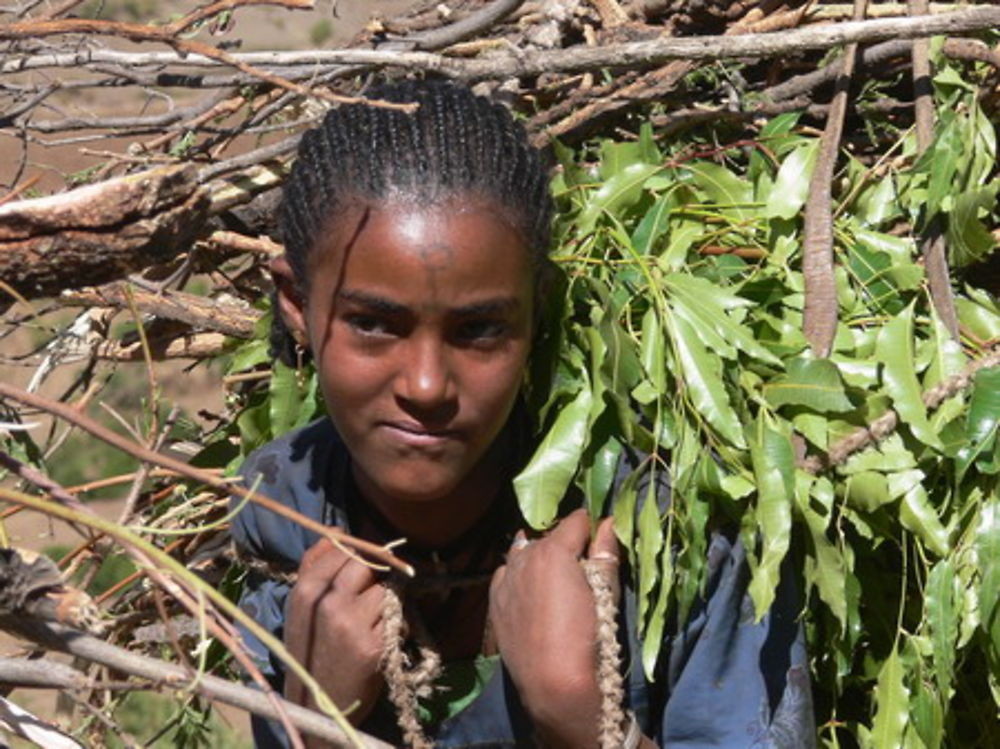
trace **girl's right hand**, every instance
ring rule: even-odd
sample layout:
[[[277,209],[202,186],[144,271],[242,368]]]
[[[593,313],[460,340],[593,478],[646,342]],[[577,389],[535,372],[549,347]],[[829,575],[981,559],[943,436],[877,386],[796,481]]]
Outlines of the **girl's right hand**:
[[[284,635],[285,646],[319,683],[340,710],[355,706],[347,717],[355,725],[360,724],[371,711],[384,685],[378,668],[383,650],[381,617],[385,588],[378,583],[375,572],[323,538],[305,553],[300,564],[297,581],[290,593]],[[288,671],[285,683],[285,698],[308,707],[315,707],[315,703],[300,679]]]

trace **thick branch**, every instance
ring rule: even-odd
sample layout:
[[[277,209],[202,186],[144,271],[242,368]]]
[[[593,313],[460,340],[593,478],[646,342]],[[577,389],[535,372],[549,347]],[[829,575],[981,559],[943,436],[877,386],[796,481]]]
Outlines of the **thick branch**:
[[[280,184],[285,169],[282,165],[254,166],[225,180],[204,184],[216,175],[294,148],[298,137],[203,169],[200,174],[194,164],[165,166],[87,186],[56,195],[0,205],[0,280],[28,299],[57,295],[64,290],[104,284],[157,263],[164,263],[187,249],[203,230],[209,217],[250,201],[253,197]],[[242,321],[229,334],[247,337]]]
[[[234,706],[273,719],[278,719],[279,715],[275,705],[260,691],[210,675],[202,675],[196,678],[182,666],[161,661],[119,647],[66,626],[30,619],[25,616],[0,616],[0,628],[36,643],[44,648],[70,654],[77,658],[103,665],[111,669],[175,689],[182,688],[193,689],[209,699]],[[347,749],[354,745],[331,719],[295,704],[281,699],[282,708],[294,724],[305,733],[320,737],[337,747]],[[389,745],[373,737],[361,735],[363,747],[374,749],[392,749]],[[52,678],[66,681],[69,688],[75,688],[79,681],[64,670],[53,671]],[[17,676],[24,678],[24,668]],[[0,670],[0,683],[4,673]],[[0,661],[0,668],[7,664]]]
[[[966,10],[921,17],[879,19],[815,25],[782,32],[658,39],[594,47],[581,46],[554,50],[519,50],[515,53],[500,52],[476,59],[461,59],[433,53],[354,49],[229,54],[225,61],[194,53],[183,56],[174,52],[152,53],[114,53],[100,50],[84,51],[70,55],[31,55],[8,62],[0,71],[8,72],[41,66],[78,67],[102,60],[128,66],[153,64],[204,68],[235,64],[257,66],[264,70],[289,66],[314,66],[317,73],[329,65],[391,66],[438,72],[455,77],[473,80],[496,79],[522,75],[579,72],[604,68],[640,68],[658,66],[672,60],[763,59],[855,43],[859,44],[988,30],[1000,26],[1000,7],[977,6]],[[0,39],[19,38],[0,27]]]
[[[168,290],[161,293],[150,292],[131,286],[126,282],[115,282],[96,288],[90,288],[63,293],[58,300],[66,306],[83,307],[98,306],[128,309],[130,304],[127,294],[131,293],[132,301],[138,311],[160,318],[179,321],[198,329],[217,331],[233,337],[245,339],[252,337],[254,326],[261,313],[249,307],[233,303],[227,303],[188,293]]]
[[[820,143],[816,165],[809,184],[809,195],[804,209],[802,247],[802,268],[805,290],[803,317],[803,332],[817,358],[829,356],[837,328],[838,308],[833,261],[832,182],[840,146],[850,87],[857,54],[857,44],[849,44],[844,52],[841,72]],[[862,17],[868,0],[855,0],[855,18]]]
[[[931,220],[922,239],[922,251],[931,301],[942,322],[954,340],[960,340],[959,322],[954,302],[947,257],[947,245],[940,217],[934,216]],[[919,155],[923,153],[932,145],[935,118],[928,39],[916,39],[912,43],[915,125]],[[928,11],[928,0],[909,0],[909,8],[912,16],[926,15]]]
[[[152,264],[169,260],[190,244],[208,216],[209,194],[195,182],[196,168],[192,165],[171,165],[85,187],[58,195],[9,203],[0,207],[0,279],[26,298],[52,296],[67,288],[98,284],[117,278]]]

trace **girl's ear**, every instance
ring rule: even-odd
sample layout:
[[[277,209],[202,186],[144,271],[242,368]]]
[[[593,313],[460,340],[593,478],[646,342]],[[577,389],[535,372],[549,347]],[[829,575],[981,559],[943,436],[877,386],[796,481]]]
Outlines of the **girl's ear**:
[[[299,291],[293,271],[285,254],[272,259],[270,269],[275,284],[278,310],[288,330],[297,344],[307,347],[308,343],[307,331],[305,319],[305,303]]]

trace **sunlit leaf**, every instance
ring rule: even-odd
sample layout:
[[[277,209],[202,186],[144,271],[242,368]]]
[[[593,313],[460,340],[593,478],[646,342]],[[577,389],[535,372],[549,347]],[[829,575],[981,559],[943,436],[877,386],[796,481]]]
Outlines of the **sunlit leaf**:
[[[850,411],[853,407],[846,395],[843,381],[835,364],[826,359],[801,358],[791,359],[787,364],[787,372],[765,384],[762,389],[764,395],[772,406],[776,408],[789,404],[807,407],[819,413],[833,413]]]
[[[801,145],[786,156],[779,170],[764,209],[764,216],[790,219],[796,216],[802,208],[808,195],[809,185],[818,152],[819,140],[812,140]]]
[[[954,672],[954,652],[958,631],[958,615],[955,598],[955,568],[949,559],[942,559],[932,569],[926,583],[925,617],[933,644],[933,657],[935,676],[940,693],[947,697],[951,695]]]
[[[995,441],[1000,417],[1000,366],[979,370],[974,377],[973,388],[966,419],[966,445],[960,450],[956,464],[956,480],[960,482],[969,467],[986,447]]]
[[[996,639],[1000,632],[1000,498],[993,497],[983,503],[979,512],[979,519],[975,534],[975,544],[976,558],[980,573],[978,602],[982,625],[987,634],[994,633],[994,646],[1000,653],[1000,640]]]
[[[755,518],[762,537],[762,547],[759,563],[753,574],[749,589],[758,619],[764,615],[772,603],[780,576],[780,564],[788,550],[790,538],[792,501],[795,494],[795,477],[794,452],[789,437],[759,420],[754,429],[754,439],[749,443],[757,488],[758,498]]]
[[[985,186],[960,192],[954,198],[954,207],[949,217],[947,233],[951,263],[957,267],[963,267],[983,259],[997,247],[997,241],[984,224],[982,220],[995,205],[1000,181],[995,181]]]
[[[653,174],[660,170],[659,166],[638,162],[629,165],[618,171],[591,194],[578,219],[580,233],[589,232],[594,226],[599,217],[605,213],[614,213],[626,206],[633,204],[641,195],[643,183]]]
[[[701,415],[718,431],[720,435],[736,447],[743,447],[745,442],[739,420],[732,406],[721,377],[721,363],[705,349],[695,329],[682,319],[674,319],[672,323],[673,341],[682,370],[679,374],[690,393],[690,397]]]
[[[904,680],[905,672],[895,647],[880,669],[874,695],[877,708],[871,732],[871,746],[877,749],[899,749],[902,745],[903,734],[907,721],[910,690],[905,685]]]
[[[879,333],[876,349],[876,356],[883,366],[883,375],[886,388],[902,421],[908,425],[916,437],[929,446],[939,449],[944,447],[928,421],[926,408],[923,403],[920,385],[912,363],[914,358],[913,339],[913,308],[909,307],[886,324]]]
[[[586,443],[588,419],[592,403],[592,393],[589,385],[584,384],[572,401],[560,410],[552,426],[542,440],[528,464],[514,480],[513,484],[525,520],[534,528],[541,529],[549,527],[554,521],[559,504],[575,474]]]
[[[945,556],[949,550],[949,542],[948,533],[934,509],[930,504],[925,487],[920,484],[915,484],[904,496],[900,505],[900,521],[903,526],[918,536],[930,550],[941,557]]]

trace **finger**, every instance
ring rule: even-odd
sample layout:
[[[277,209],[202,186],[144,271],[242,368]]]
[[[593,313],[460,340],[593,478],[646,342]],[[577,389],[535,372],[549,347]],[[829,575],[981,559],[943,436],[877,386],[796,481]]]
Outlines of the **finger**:
[[[582,558],[587,546],[589,538],[589,520],[586,512],[580,509],[565,517],[549,534],[545,540],[569,552],[578,558]]]
[[[589,547],[587,564],[597,571],[610,588],[614,599],[617,603],[620,596],[620,586],[619,569],[621,550],[618,540],[614,532],[614,520],[610,517],[604,519],[599,523],[594,538]]]
[[[612,517],[606,517],[599,523],[593,540],[588,550],[588,559],[598,561],[618,564],[621,556],[621,549],[614,530],[614,521]]]
[[[300,579],[303,577],[330,578],[348,561],[349,557],[344,551],[338,548],[326,538],[322,538],[307,550],[301,558],[298,571]]]
[[[386,591],[383,585],[375,584],[360,594],[355,605],[358,616],[358,621],[361,626],[366,626],[371,629],[376,628],[381,622]]]
[[[493,604],[504,581],[507,574],[507,565],[501,565],[496,569],[491,578],[489,592],[490,605],[489,609],[492,613],[495,608]]]
[[[375,586],[378,580],[375,570],[357,559],[348,558],[331,581],[331,585],[336,591],[354,594],[359,594]]]
[[[509,557],[521,551],[528,546],[531,542],[523,528],[519,529],[515,534],[508,551],[508,557]]]

